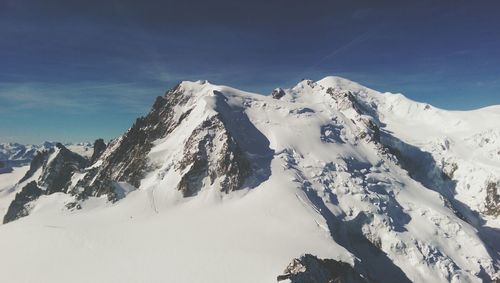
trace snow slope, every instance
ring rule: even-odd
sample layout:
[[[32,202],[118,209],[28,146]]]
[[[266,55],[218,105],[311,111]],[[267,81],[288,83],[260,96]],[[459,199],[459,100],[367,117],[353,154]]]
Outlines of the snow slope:
[[[486,195],[486,184],[488,180],[495,181],[500,179],[500,107],[496,106],[470,111],[448,111],[436,108],[427,104],[414,102],[399,94],[380,94],[358,85],[356,88],[367,94],[363,99],[377,105],[380,121],[385,124],[384,130],[391,132],[404,142],[419,148],[424,151],[429,152],[444,170],[453,175],[452,179],[457,182],[455,190],[457,199],[465,203],[476,211],[481,212],[485,211],[484,202]]]
[[[12,172],[8,173],[0,174],[0,214],[5,216],[8,207],[14,196],[14,192],[16,192],[16,183],[25,175],[29,168],[29,166],[25,166],[19,167],[14,168]]]
[[[0,281],[11,282],[145,282],[274,282],[291,260],[305,253],[347,262],[366,278],[379,282],[481,282],[498,278],[499,250],[493,241],[498,235],[497,216],[484,213],[485,191],[484,182],[498,181],[498,140],[496,130],[500,128],[500,108],[495,107],[466,112],[445,111],[412,101],[399,94],[380,93],[339,77],[328,77],[319,81],[302,81],[293,88],[284,90],[279,99],[212,84],[205,81],[183,82],[165,97],[168,113],[155,115],[163,106],[161,98],[147,117],[135,124],[144,125],[135,136],[136,126],[110,144],[99,160],[85,170],[74,174],[69,192],[91,191],[88,198],[82,200],[77,193],[44,195],[32,203],[30,215],[0,226],[0,249],[5,256],[0,256]],[[144,148],[146,164],[137,188],[126,182],[131,165],[142,164]],[[91,190],[104,177],[114,181],[114,204],[106,195],[113,191]],[[165,116],[168,132],[156,139],[156,131]],[[66,210],[66,204],[77,201],[82,209]],[[150,148],[144,146],[144,137],[155,136]],[[195,160],[208,163],[207,175],[198,174],[206,165]],[[244,173],[229,176],[235,167]],[[178,99],[179,103],[169,106],[168,99]]]

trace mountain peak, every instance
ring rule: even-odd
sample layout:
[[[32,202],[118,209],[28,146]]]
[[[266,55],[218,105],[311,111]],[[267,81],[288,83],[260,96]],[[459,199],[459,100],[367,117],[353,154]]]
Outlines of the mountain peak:
[[[499,235],[484,223],[497,229],[499,174],[498,119],[489,111],[476,111],[471,114],[437,110],[396,95],[384,94],[343,78],[332,76],[317,81],[303,80],[291,89],[275,89],[269,97],[203,81],[183,81],[156,100],[148,114],[138,119],[126,133],[106,145],[101,139],[96,143],[95,156],[88,160],[67,150],[50,150],[34,159],[31,170],[12,192],[19,192],[9,215],[24,217],[15,228],[41,220],[73,229],[84,222],[91,235],[99,235],[103,231],[112,238],[119,237],[119,247],[137,245],[139,251],[148,251],[169,243],[178,245],[189,263],[189,270],[212,263],[216,271],[221,262],[233,264],[239,275],[264,270],[260,282],[270,278],[289,279],[293,282],[311,282],[321,273],[326,281],[341,276],[366,278],[378,282],[467,282],[492,281],[498,272],[495,240]],[[224,250],[242,242],[255,269],[234,261],[234,253],[221,254],[217,261],[213,261],[213,249]],[[185,281],[220,282],[211,274],[202,274],[205,278]],[[51,246],[27,240],[28,249]],[[168,262],[178,262],[178,253],[165,253]],[[97,249],[113,254],[108,241]],[[18,245],[1,247],[16,256]],[[73,242],[62,241],[72,254],[75,249]],[[134,223],[140,223],[141,233],[126,233],[137,228]],[[293,260],[284,273],[279,272],[289,260]],[[69,258],[64,252],[54,258]],[[153,235],[144,242],[143,234]],[[65,208],[76,211],[61,214]],[[207,260],[191,261],[200,256]],[[276,260],[268,261],[270,253]],[[11,224],[1,231],[9,231]]]
[[[365,88],[365,87],[356,82],[353,81],[342,77],[336,76],[327,76],[317,81],[316,82],[316,83],[325,87],[333,87],[352,88]]]

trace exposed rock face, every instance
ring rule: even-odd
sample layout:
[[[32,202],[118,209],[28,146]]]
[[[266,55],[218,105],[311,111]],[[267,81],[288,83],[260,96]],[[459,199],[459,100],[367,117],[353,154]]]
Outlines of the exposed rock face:
[[[8,210],[4,218],[4,223],[6,223],[28,215],[29,213],[29,203],[35,200],[42,195],[47,195],[58,192],[62,192],[66,193],[71,182],[71,178],[74,173],[85,168],[88,164],[88,160],[81,156],[71,151],[61,144],[57,142],[56,146],[60,152],[49,161],[49,157],[56,152],[52,149],[39,152],[32,161],[29,170],[19,183],[21,183],[32,177],[35,172],[41,168],[43,168],[41,175],[37,181],[32,181],[23,187],[14,200],[10,205]]]
[[[46,194],[51,194],[57,192],[66,192],[73,173],[86,167],[89,161],[77,154],[69,150],[62,144],[59,143],[55,145],[59,150],[59,152],[50,163],[46,165],[39,180],[39,185],[47,188]]]
[[[96,139],[93,146],[93,152],[90,162],[92,164],[98,160],[104,152],[106,149],[106,145],[103,139]]]
[[[320,130],[321,134],[321,138],[320,136],[322,142],[331,143],[345,143],[345,142],[342,138],[342,127],[338,125],[334,124],[329,124],[321,126]]]
[[[117,201],[118,197],[114,189],[114,182],[126,182],[135,187],[139,187],[141,181],[150,170],[147,156],[156,140],[167,137],[191,112],[192,108],[186,105],[194,97],[184,93],[181,87],[177,86],[162,97],[157,98],[150,112],[144,117],[139,118],[124,136],[114,145],[109,145],[110,150],[103,153],[102,165],[97,168],[91,169],[75,188],[75,192],[79,199],[95,196],[107,195],[111,201]],[[226,192],[232,191],[240,187],[249,173],[249,165],[238,145],[225,126],[221,115],[211,116],[193,131],[185,145],[183,158],[175,167],[183,174],[177,188],[186,196],[191,196],[196,194],[202,186],[206,176],[211,184],[217,183],[221,191]],[[175,111],[182,108],[182,112]]]
[[[199,127],[194,130],[184,148],[184,157],[179,165],[179,169],[185,172],[177,188],[182,192],[184,196],[191,196],[197,193],[203,185],[203,181],[205,177],[209,177],[210,185],[213,185],[216,179],[220,179],[220,187],[221,191],[228,192],[238,189],[249,174],[249,164],[243,155],[237,144],[226,129],[218,115],[202,123]]]
[[[499,185],[497,181],[497,183],[493,182],[488,182],[486,188],[487,191],[486,204],[485,214],[495,216],[499,216],[500,214],[500,194],[498,193]]]
[[[34,173],[44,165],[47,161],[50,154],[54,152],[54,149],[49,149],[51,150],[46,150],[40,151],[35,155],[30,164],[30,168],[29,169],[24,176],[19,182],[20,183],[21,183],[33,176]]]
[[[13,221],[17,219],[29,215],[29,203],[34,200],[41,196],[45,192],[40,189],[35,181],[32,181],[25,186],[20,192],[16,194],[15,198],[10,205],[5,216],[4,215],[3,224]]]
[[[147,154],[151,149],[154,141],[167,135],[189,114],[190,110],[177,117],[174,110],[175,105],[181,106],[185,104],[189,98],[182,93],[178,86],[167,92],[165,96],[157,98],[151,110],[146,116],[138,118],[134,124],[117,143],[118,143],[103,159],[103,164],[99,167],[89,172],[76,186],[83,189],[78,197],[83,199],[92,196],[96,196],[107,195],[110,200],[115,201],[117,197],[114,191],[113,182],[126,182],[135,187],[139,187],[140,181],[144,176],[147,170]]]
[[[373,142],[379,143],[380,141],[380,130],[379,128],[373,120],[369,119],[362,119],[361,121],[364,123],[368,130],[366,134],[369,136],[369,140]]]
[[[492,281],[498,273],[495,241],[498,231],[477,225],[476,231],[451,213],[473,224],[468,208],[454,199],[454,179],[464,170],[451,159],[439,163],[437,158],[418,146],[406,143],[387,127],[386,119],[366,93],[305,81],[292,90],[275,90],[271,97],[257,98],[254,94],[241,92],[228,87],[192,82],[169,91],[165,97],[158,97],[151,110],[145,117],[139,118],[129,131],[106,146],[103,140],[95,141],[91,167],[83,168],[83,161],[58,146],[58,155],[42,157],[34,164],[31,176],[36,169],[44,168],[38,183],[31,183],[21,190],[6,216],[6,222],[27,215],[36,204],[34,200],[45,193],[64,192],[77,196],[64,206],[70,210],[87,209],[80,201],[89,196],[107,196],[110,201],[117,201],[138,186],[154,213],[159,213],[156,201],[169,198],[176,189],[175,202],[180,194],[189,197],[208,191],[231,192],[242,187],[249,188],[257,187],[271,176],[271,161],[273,165],[273,177],[269,183],[254,191],[259,204],[255,209],[270,208],[274,219],[294,218],[283,231],[302,229],[316,233],[310,226],[301,226],[302,216],[315,222],[328,241],[313,244],[328,249],[331,239],[345,249],[339,257],[350,256],[359,259],[354,266],[332,259],[324,259],[308,254],[294,260],[277,280],[291,282],[366,282],[373,279],[382,282]],[[493,176],[480,184],[488,194],[479,198],[487,201],[488,214],[499,216],[499,179]],[[313,237],[303,237],[292,244],[306,251]],[[269,214],[253,213],[256,219],[265,221]],[[271,199],[268,207],[259,206],[263,198]],[[442,150],[451,149],[446,139]],[[314,213],[300,214],[304,207]],[[289,196],[298,202],[285,203]],[[284,201],[276,207],[276,201]]]
[[[271,96],[275,99],[279,99],[285,95],[286,94],[284,90],[280,88],[277,88],[272,91]]]
[[[446,161],[442,160],[441,163],[442,170],[444,175],[443,177],[445,177],[449,179],[449,180],[453,180],[455,172],[457,171],[458,167],[459,166],[455,163],[447,163]]]
[[[349,91],[339,91],[332,88],[328,88],[326,91],[331,97],[337,101],[337,106],[338,110],[344,110],[346,109],[353,108],[357,113],[361,114],[363,109],[362,105],[358,102],[353,94]]]
[[[277,277],[277,281],[288,280],[292,283],[308,283],[312,282],[319,283],[345,283],[370,282],[365,279],[352,268],[349,264],[331,259],[320,259],[310,254],[306,254],[292,261],[284,271],[284,274]]]
[[[363,102],[359,101],[353,93],[349,91],[340,90],[332,88],[328,88],[326,91],[335,102],[335,106],[338,110],[342,111],[351,109],[354,110],[356,114],[356,118],[351,121],[358,127],[359,133],[356,139],[360,139],[373,142],[379,144],[380,142],[380,130],[375,113],[371,107],[364,104]]]

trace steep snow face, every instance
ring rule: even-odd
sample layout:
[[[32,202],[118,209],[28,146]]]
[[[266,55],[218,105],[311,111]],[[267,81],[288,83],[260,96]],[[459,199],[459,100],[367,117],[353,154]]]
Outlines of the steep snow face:
[[[408,99],[401,94],[381,93],[339,77],[327,77],[317,82],[304,81],[287,91],[288,95],[283,98],[293,101],[300,101],[306,99],[320,104],[328,93],[350,93],[355,100],[354,104],[348,100],[341,102],[348,106],[339,106],[347,110],[359,108],[361,113],[368,115],[383,132],[389,133],[393,137],[392,141],[386,141],[399,150],[410,150],[412,146],[421,151],[423,155],[430,154],[439,170],[450,179],[456,182],[452,192],[456,198],[477,212],[488,214],[485,210],[486,188],[489,183],[495,183],[499,180],[500,152],[499,136],[500,120],[500,107],[495,106],[471,111],[447,111],[436,108],[428,104],[415,102]],[[417,155],[411,158],[419,158]]]
[[[155,102],[150,113],[138,120],[123,136],[112,142],[93,165],[72,175],[67,195],[59,193],[44,195],[29,204],[30,215],[0,227],[0,249],[10,257],[0,259],[6,271],[0,274],[1,281],[61,281],[68,276],[74,281],[164,281],[166,273],[173,282],[274,282],[294,257],[300,260],[285,271],[289,279],[337,277],[331,268],[342,267],[343,276],[380,282],[477,282],[493,280],[498,277],[499,251],[494,239],[498,236],[495,214],[487,212],[496,208],[495,200],[468,181],[486,178],[480,171],[500,168],[495,159],[497,120],[474,127],[478,114],[483,119],[496,119],[499,114],[495,107],[471,112],[449,112],[411,101],[398,94],[383,94],[338,77],[328,77],[319,81],[302,81],[293,88],[275,90],[272,96],[263,96],[205,82],[183,82]],[[461,182],[481,200],[476,203],[458,188]],[[300,268],[309,265],[325,274],[309,274]],[[443,135],[452,140],[440,147],[432,146]],[[50,252],[54,260],[44,261],[30,254],[43,255]],[[90,271],[72,277],[81,266],[84,262]],[[67,204],[77,201],[76,210],[62,210]],[[480,146],[478,155],[471,154],[460,147],[470,150]],[[457,169],[445,156],[461,162]],[[494,191],[500,186],[486,185],[485,191]],[[16,249],[12,242],[23,242],[22,249]],[[37,242],[30,240],[30,235],[38,234]],[[484,227],[485,218],[493,228]],[[324,260],[302,255],[313,254]],[[57,267],[58,273],[45,272]],[[29,265],[32,272],[22,272]],[[442,119],[447,120],[434,127]]]
[[[486,200],[495,198],[492,189],[488,195],[488,187],[496,186],[500,179],[500,107],[496,106],[470,111],[447,111],[433,107],[428,104],[414,102],[400,94],[380,93],[341,78],[329,77],[316,83],[326,88],[331,87],[350,91],[368,108],[372,108],[380,126],[398,140],[398,144],[394,144],[394,138],[391,144],[403,152],[411,147],[417,148],[422,153],[411,156],[414,162],[420,162],[426,159],[425,155],[430,154],[438,171],[454,182],[448,189],[451,192],[440,192],[450,195],[487,220],[492,220],[491,224],[494,225],[495,219],[500,213],[500,203]],[[429,186],[436,185],[440,180],[428,180]]]

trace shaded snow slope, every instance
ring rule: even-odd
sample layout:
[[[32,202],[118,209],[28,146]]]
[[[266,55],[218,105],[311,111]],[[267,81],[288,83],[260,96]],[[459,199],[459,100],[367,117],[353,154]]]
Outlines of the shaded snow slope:
[[[354,276],[377,282],[481,282],[498,278],[499,250],[495,245],[498,229],[495,198],[487,199],[498,183],[498,150],[499,108],[493,107],[467,112],[446,111],[409,100],[400,94],[380,93],[343,78],[328,77],[317,82],[303,81],[289,89],[276,89],[272,96],[264,96],[202,81],[182,83],[157,100],[149,113],[138,120],[124,135],[110,143],[99,158],[86,168],[74,171],[65,190],[42,196],[28,204],[30,215],[0,227],[0,250],[9,257],[0,257],[0,281],[151,282],[274,282],[292,260],[306,254],[347,263],[353,267]],[[39,180],[45,173],[39,172],[28,181]]]
[[[4,216],[10,203],[14,197],[14,193],[15,189],[12,189],[20,179],[25,175],[29,168],[29,166],[18,167],[14,168],[12,172],[4,174],[0,174],[0,215]]]
[[[482,220],[490,220],[492,225],[499,227],[495,219],[500,213],[500,202],[488,202],[488,198],[492,199],[494,194],[491,189],[488,197],[488,187],[496,186],[498,191],[500,179],[500,107],[496,106],[487,107],[471,111],[448,111],[436,108],[428,104],[415,102],[408,99],[400,94],[380,93],[344,79],[333,77],[328,77],[318,82],[321,86],[347,89],[353,92],[360,101],[372,108],[381,128],[393,138],[386,142],[409,156],[413,163],[426,163],[430,161],[435,163],[435,172],[419,172],[423,183],[438,190],[444,187],[449,191],[440,193],[448,194],[474,213],[479,213]],[[440,179],[448,179],[452,181],[450,185],[444,186]],[[432,176],[440,172],[444,177]]]

